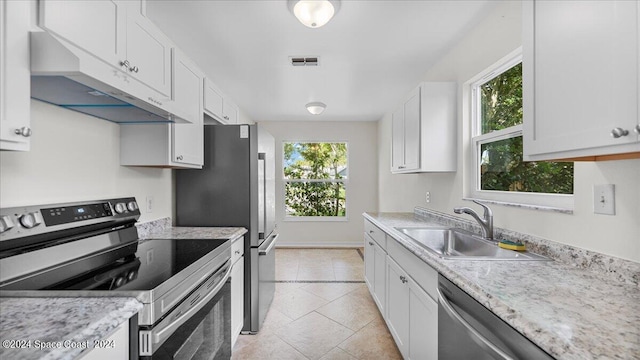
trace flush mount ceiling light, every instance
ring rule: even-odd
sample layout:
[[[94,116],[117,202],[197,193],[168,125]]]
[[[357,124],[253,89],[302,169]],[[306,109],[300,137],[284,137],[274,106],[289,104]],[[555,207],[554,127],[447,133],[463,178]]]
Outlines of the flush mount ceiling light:
[[[340,5],[340,0],[288,0],[288,7],[300,22],[306,26],[312,28],[317,28],[322,26],[329,22],[334,15],[338,12]]]
[[[318,115],[322,113],[325,110],[326,106],[324,103],[320,102],[311,102],[307,104],[306,103],[306,107],[309,112],[314,115]]]

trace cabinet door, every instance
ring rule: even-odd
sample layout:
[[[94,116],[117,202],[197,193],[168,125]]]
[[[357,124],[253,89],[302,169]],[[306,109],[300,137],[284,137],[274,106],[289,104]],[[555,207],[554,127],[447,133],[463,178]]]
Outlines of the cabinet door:
[[[374,288],[375,264],[375,242],[366,233],[364,236],[365,246],[364,252],[365,272],[364,276],[365,278],[365,282],[373,296]]]
[[[219,89],[214,85],[212,81],[205,77],[204,86],[204,108],[205,112],[209,115],[220,121],[224,120],[223,119],[223,96]]]
[[[223,103],[223,118],[227,125],[228,124],[237,124],[238,122],[238,114],[239,110],[237,106],[237,105],[227,98],[224,98]]]
[[[378,244],[374,242],[374,249],[375,253],[374,258],[374,292],[373,294],[374,300],[378,306],[380,311],[383,316],[386,314],[386,267],[386,252]]]
[[[523,18],[524,152],[526,156],[628,144],[638,141],[638,134],[632,131],[638,123],[638,55],[639,39],[638,20],[640,3],[636,1],[532,1],[523,3]],[[628,131],[627,135],[614,138],[611,134],[616,127]],[[592,155],[611,153],[604,150],[600,153],[596,150]],[[554,158],[554,156],[543,156],[535,159]],[[640,152],[640,146],[630,145]]]
[[[169,39],[150,21],[139,13],[134,7],[128,8],[127,21],[126,44],[126,58],[129,63],[128,73],[148,86],[169,98],[171,90],[171,44]]]
[[[407,354],[409,346],[409,323],[410,319],[409,297],[410,296],[407,275],[391,258],[387,258],[387,316],[386,318],[389,329],[403,357],[407,358]]]
[[[91,343],[90,350],[85,350],[82,357],[82,360],[102,360],[125,359],[129,359],[129,322],[127,321],[118,326],[108,337],[104,339],[105,344],[113,345],[113,347],[109,346],[100,348],[93,348]]]
[[[202,103],[203,76],[200,72],[180,50],[174,48],[173,55],[173,98],[176,108],[180,110],[179,115],[192,122],[191,124],[173,124],[172,162],[181,163],[203,165],[204,139]]]
[[[421,150],[420,145],[420,124],[421,120],[420,105],[420,89],[418,86],[411,94],[408,100],[404,104],[404,162],[405,170],[415,170],[420,168],[420,154]]]
[[[392,143],[391,147],[392,151],[391,158],[391,170],[394,171],[402,170],[404,166],[404,106],[402,106],[394,112],[393,111],[392,118]]]
[[[29,1],[1,1],[0,6],[0,51],[0,106],[0,150],[17,150],[26,151],[30,149],[30,70],[29,47],[30,9]]]
[[[408,353],[405,357],[409,359],[420,360],[438,360],[438,304],[409,276],[408,281],[409,288],[408,301],[409,316],[408,319]]]
[[[39,19],[40,26],[102,60],[114,66],[121,67],[120,63],[126,60],[125,36],[126,32],[126,7],[116,1],[95,1],[83,0],[79,1],[69,0],[48,0],[39,2],[40,6]]]
[[[233,266],[231,275],[232,279],[231,288],[231,317],[232,339],[232,348],[235,343],[242,329],[244,321],[244,257],[241,257]]]

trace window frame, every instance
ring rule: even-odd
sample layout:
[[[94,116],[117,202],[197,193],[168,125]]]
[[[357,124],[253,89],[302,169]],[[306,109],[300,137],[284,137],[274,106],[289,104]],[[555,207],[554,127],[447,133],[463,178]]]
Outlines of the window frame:
[[[282,140],[282,156],[281,177],[282,179],[283,209],[284,216],[282,221],[300,222],[298,221],[309,222],[349,222],[349,206],[348,185],[350,174],[348,174],[346,179],[289,179],[285,178],[284,170],[285,168],[285,153],[284,148],[286,143],[341,143],[345,144],[346,150],[346,165],[349,172],[350,156],[349,142],[340,140]],[[344,187],[345,197],[345,216],[292,216],[287,214],[286,206],[286,189],[287,183],[293,183],[291,182],[308,183],[342,183]]]
[[[491,190],[481,190],[481,179],[480,166],[482,154],[480,150],[482,145],[523,135],[523,123],[504,129],[482,134],[482,126],[480,117],[481,99],[479,95],[480,87],[523,61],[522,48],[520,47],[487,68],[466,82],[464,86],[468,89],[469,99],[468,124],[470,124],[467,144],[470,148],[468,153],[470,157],[468,174],[465,178],[467,186],[465,198],[478,200],[498,204],[512,206],[564,212],[572,212],[574,207],[574,194],[537,193],[529,192],[518,192]],[[575,169],[574,171],[574,192],[575,190]]]

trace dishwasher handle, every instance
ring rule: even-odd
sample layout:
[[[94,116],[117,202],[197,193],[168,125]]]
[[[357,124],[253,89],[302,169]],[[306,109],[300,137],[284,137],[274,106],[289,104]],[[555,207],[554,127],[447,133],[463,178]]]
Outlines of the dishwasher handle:
[[[501,359],[508,360],[515,360],[497,346],[491,342],[467,322],[452,306],[439,288],[437,290],[439,299],[439,303],[445,311],[449,317],[461,324],[472,338],[480,345],[487,350],[490,351]]]

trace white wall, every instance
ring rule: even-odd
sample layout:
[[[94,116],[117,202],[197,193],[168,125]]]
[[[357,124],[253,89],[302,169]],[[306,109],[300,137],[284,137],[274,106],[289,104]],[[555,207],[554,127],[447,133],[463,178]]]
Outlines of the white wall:
[[[416,79],[416,86],[419,81],[458,81],[458,113],[458,172],[450,174],[391,175],[390,164],[391,114],[386,114],[379,124],[379,211],[411,211],[416,204],[451,214],[453,207],[470,204],[463,201],[465,174],[462,166],[469,148],[466,142],[469,133],[468,118],[463,112],[462,84],[521,45],[521,2],[509,1],[500,5],[456,46],[427,72],[423,79]],[[640,159],[602,162],[580,162],[575,164],[574,214],[570,215],[493,205],[495,226],[535,235],[558,242],[640,262]],[[616,184],[616,216],[593,215],[592,190],[593,184]],[[424,201],[424,191],[430,191],[432,201],[428,205]],[[479,209],[474,203],[470,206]]]
[[[276,145],[276,220],[280,234],[279,246],[362,246],[363,219],[361,214],[366,211],[376,211],[378,202],[377,191],[377,122],[262,122],[259,124],[263,126],[275,137]],[[282,176],[283,141],[348,141],[348,153],[349,181],[347,189],[347,213],[348,221],[284,221],[284,184]]]
[[[31,100],[31,126],[33,130],[31,141],[31,152],[0,152],[0,207],[4,207],[99,199],[115,197],[135,196],[140,204],[142,214],[140,221],[146,221],[171,216],[172,202],[171,195],[172,183],[171,170],[135,167],[124,167],[119,165],[119,125],[110,122],[35,100]],[[154,201],[152,213],[147,213],[144,204],[146,196],[152,196]]]

